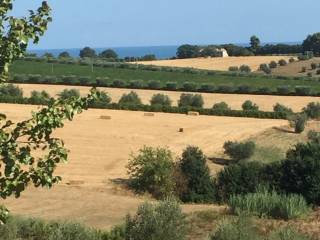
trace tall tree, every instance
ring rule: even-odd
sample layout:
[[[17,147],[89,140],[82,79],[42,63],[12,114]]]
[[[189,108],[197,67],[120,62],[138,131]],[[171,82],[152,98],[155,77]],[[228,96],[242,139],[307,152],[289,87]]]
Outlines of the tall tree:
[[[82,112],[98,95],[94,88],[86,98],[73,98],[66,100],[62,100],[52,101],[49,106],[37,112],[32,113],[32,117],[28,120],[18,123],[14,123],[8,119],[5,115],[0,113],[0,198],[4,199],[13,195],[18,198],[29,184],[39,187],[51,187],[62,179],[58,176],[55,176],[54,172],[58,164],[67,160],[68,152],[62,140],[51,136],[55,129],[63,127],[63,121],[67,119],[72,120],[75,114]],[[37,11],[30,11],[29,17],[17,18],[8,15],[13,7],[13,0],[2,0],[0,3],[0,79],[2,84],[7,81],[9,72],[9,66],[15,59],[24,55],[29,42],[38,43],[40,37],[44,34],[51,19],[50,15],[51,9],[45,1],[41,4]],[[9,210],[0,205],[0,224],[5,222]],[[34,155],[35,150],[42,150],[43,156]]]
[[[303,50],[306,51],[312,51],[315,55],[319,56],[320,54],[320,32],[310,35],[304,40],[303,45]]]
[[[118,57],[117,53],[112,49],[107,49],[105,50],[99,54],[99,57],[104,58],[108,58],[117,59]]]
[[[260,46],[261,43],[259,38],[257,36],[253,35],[252,37],[251,35],[250,42],[251,50],[255,52]]]
[[[80,52],[80,57],[83,58],[94,58],[98,55],[96,55],[96,51],[93,49],[89,47],[87,47],[83,48]]]

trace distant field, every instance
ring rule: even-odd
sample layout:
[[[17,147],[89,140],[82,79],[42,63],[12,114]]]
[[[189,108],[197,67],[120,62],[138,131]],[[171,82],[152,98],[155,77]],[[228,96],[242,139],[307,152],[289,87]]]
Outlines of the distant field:
[[[290,76],[307,76],[308,73],[312,73],[314,77],[320,77],[320,75],[316,73],[320,68],[320,58],[318,57],[319,58],[314,58],[309,60],[296,62],[286,65],[288,66],[279,67],[273,70],[273,74],[277,75]],[[311,63],[315,63],[318,65],[317,69],[312,70],[311,67]],[[301,71],[304,66],[306,68],[306,72],[303,72]]]
[[[274,61],[278,62],[280,59],[284,59],[288,61],[291,57],[289,56],[252,56],[248,57],[238,57],[216,58],[200,58],[188,59],[166,60],[151,61],[143,62],[138,62],[141,64],[161,66],[182,67],[188,67],[200,69],[228,71],[229,67],[234,66],[248,65],[253,71],[257,71],[260,65],[260,64],[267,63]]]
[[[10,199],[3,201],[13,214],[23,214],[32,217],[41,217],[47,219],[63,219],[80,221],[95,227],[108,228],[120,222],[128,212],[135,211],[137,206],[147,198],[138,197],[122,188],[119,184],[122,180],[127,178],[126,167],[130,153],[135,152],[144,145],[159,146],[168,146],[174,153],[175,157],[179,155],[184,148],[190,144],[198,146],[209,156],[221,151],[223,144],[226,140],[241,140],[260,133],[272,127],[278,127],[288,124],[283,120],[270,120],[224,117],[215,117],[203,116],[195,117],[177,114],[156,113],[154,117],[145,117],[143,112],[134,112],[92,109],[78,116],[72,123],[67,122],[64,128],[58,130],[55,134],[65,140],[66,147],[70,149],[70,159],[69,163],[58,168],[58,172],[63,178],[63,182],[51,190],[29,189],[18,199]],[[37,110],[36,106],[5,104],[0,104],[1,112],[7,114],[8,118],[14,121],[29,119],[31,110]],[[185,211],[192,211],[203,208],[209,209],[216,208],[216,206],[192,205],[184,205]],[[210,169],[214,172],[223,167],[209,162]],[[101,120],[100,115],[111,116],[112,120]],[[184,133],[179,133],[178,128],[185,128]]]
[[[206,108],[210,108],[216,103],[224,101],[233,109],[237,110],[240,109],[244,101],[249,100],[253,101],[259,106],[261,110],[268,111],[273,111],[273,106],[277,103],[283,104],[291,108],[295,111],[298,112],[310,102],[320,102],[320,97],[308,97],[286,96],[253,95],[239,94],[223,94],[205,93],[201,93],[204,99],[205,105]],[[155,90],[132,90],[128,89],[106,88],[98,88],[101,90],[108,92],[114,102],[118,102],[118,101],[124,93],[128,93],[131,91],[136,91],[144,104],[149,104],[151,99],[153,95],[157,93],[161,93],[165,94],[169,96],[173,102],[173,105],[177,105],[177,102],[182,92],[165,91]],[[32,90],[40,91],[44,90],[48,92],[52,97],[56,97],[56,95],[65,89],[69,89],[74,88],[79,90],[82,95],[86,95],[91,87],[55,85],[33,84],[16,84],[21,88],[22,88],[26,97],[29,97]]]
[[[53,75],[60,76],[65,75],[88,76],[94,79],[97,77],[109,77],[109,84],[116,79],[120,79],[127,83],[132,80],[141,80],[146,84],[151,80],[159,80],[164,86],[166,82],[177,82],[178,87],[182,87],[183,83],[188,82],[192,82],[196,83],[200,86],[202,84],[211,84],[214,86],[230,86],[234,87],[241,86],[249,86],[255,89],[266,87],[275,91],[280,86],[289,86],[292,90],[296,86],[311,86],[314,91],[320,92],[320,82],[316,81],[304,80],[266,78],[262,76],[251,77],[245,76],[231,76],[218,74],[214,75],[209,75],[200,73],[196,74],[173,72],[139,70],[135,70],[115,68],[111,68],[95,67],[93,73],[90,66],[71,65],[63,64],[56,64],[22,61],[16,61],[12,66],[10,70],[10,74],[40,74],[44,76],[49,75]],[[52,70],[52,65],[53,67],[53,73]]]

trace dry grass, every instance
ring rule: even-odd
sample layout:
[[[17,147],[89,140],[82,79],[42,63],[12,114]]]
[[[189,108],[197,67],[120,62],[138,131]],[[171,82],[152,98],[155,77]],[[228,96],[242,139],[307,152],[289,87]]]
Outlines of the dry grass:
[[[307,76],[308,73],[312,73],[314,77],[320,77],[320,75],[317,75],[316,72],[319,68],[315,69],[317,70],[312,70],[311,67],[311,63],[316,63],[318,66],[320,63],[320,58],[318,57],[319,58],[314,58],[309,60],[303,61],[297,61],[293,63],[291,63],[286,66],[279,67],[273,70],[273,74],[277,75],[292,76]],[[301,72],[301,71],[304,66],[306,68],[306,72]]]
[[[235,94],[224,94],[202,93],[203,99],[204,97],[205,107],[210,108],[215,104],[223,101],[227,103],[232,109],[241,109],[241,105],[247,100],[250,100],[258,104],[261,110],[272,111],[273,107],[276,103],[280,103],[292,108],[295,111],[299,111],[309,103],[314,101],[318,102],[320,99],[319,97],[307,97],[285,96],[277,96],[255,95],[249,95],[243,94],[239,95]],[[82,95],[86,95],[91,87],[87,87],[56,85],[48,85],[26,84],[17,84],[24,90],[25,96],[30,96],[31,91],[35,90],[40,91],[44,90],[48,92],[51,96],[55,96],[63,90],[73,88],[79,89]],[[172,100],[174,105],[177,105],[177,102],[182,92],[163,91],[155,90],[133,90],[137,92],[143,103],[149,104],[150,100],[154,94],[161,93],[169,95]],[[118,102],[122,95],[131,91],[130,89],[102,88],[98,89],[108,92],[112,98],[113,102]]]
[[[238,57],[216,58],[198,58],[188,59],[166,60],[148,61],[138,62],[139,64],[152,65],[160,66],[183,67],[187,67],[200,69],[211,70],[216,70],[227,71],[231,66],[235,66],[248,65],[253,71],[257,71],[260,65],[260,64],[269,63],[272,61],[278,62],[280,59],[284,59],[288,61],[292,57],[288,56],[252,56],[248,57]]]
[[[104,110],[89,110],[76,118],[74,122],[66,124],[64,128],[57,131],[56,135],[64,139],[67,147],[71,150],[69,163],[58,168],[58,172],[63,178],[63,182],[52,190],[30,189],[19,199],[9,199],[4,201],[14,214],[20,214],[48,219],[64,219],[80,221],[89,225],[101,228],[108,228],[120,222],[127,213],[135,211],[137,206],[148,198],[146,197],[138,197],[122,188],[121,183],[127,176],[125,167],[130,153],[135,152],[144,145],[159,146],[168,146],[177,156],[186,146],[190,144],[199,146],[209,156],[221,150],[225,140],[241,140],[257,134],[267,129],[275,126],[279,127],[287,123],[282,120],[266,120],[239,118],[202,116],[194,117],[185,115],[156,113],[154,117],[145,117],[143,112],[135,112]],[[30,116],[31,110],[36,110],[36,106],[0,104],[1,112],[7,114],[9,118],[15,121],[26,119]],[[182,206],[186,212],[191,212],[196,210],[213,209],[217,206],[193,205]],[[214,171],[220,170],[222,166],[210,163],[210,168]],[[100,119],[100,116],[111,116],[111,119],[107,121]],[[184,132],[180,133],[179,128],[184,128]]]

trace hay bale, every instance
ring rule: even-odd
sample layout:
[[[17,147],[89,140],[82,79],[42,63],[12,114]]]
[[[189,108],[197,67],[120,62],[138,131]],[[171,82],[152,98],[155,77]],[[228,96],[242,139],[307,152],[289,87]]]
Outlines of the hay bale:
[[[154,117],[156,115],[153,113],[144,113],[144,116],[150,117]]]
[[[100,116],[100,119],[105,120],[110,120],[113,118],[111,116],[107,116],[104,115]]]
[[[184,132],[184,128],[179,128],[179,132],[182,133]]]
[[[200,115],[199,112],[189,111],[187,114],[187,115],[192,116],[199,116]]]
[[[81,180],[70,180],[67,184],[67,185],[76,186],[85,184],[85,182]]]

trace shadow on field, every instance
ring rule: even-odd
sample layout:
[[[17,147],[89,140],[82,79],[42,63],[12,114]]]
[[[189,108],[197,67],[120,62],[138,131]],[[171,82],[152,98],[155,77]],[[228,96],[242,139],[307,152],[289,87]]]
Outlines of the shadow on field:
[[[110,183],[111,182],[116,185],[121,186],[123,188],[127,189],[129,188],[130,180],[128,179],[121,178],[118,178],[114,179],[110,179]]]
[[[235,163],[235,161],[229,159],[221,158],[212,157],[207,159],[214,163],[219,165],[223,165],[224,166],[229,165],[233,163]]]
[[[274,129],[281,132],[286,133],[294,133],[292,134],[296,133],[294,131],[287,128],[281,127],[273,127],[273,129]]]

